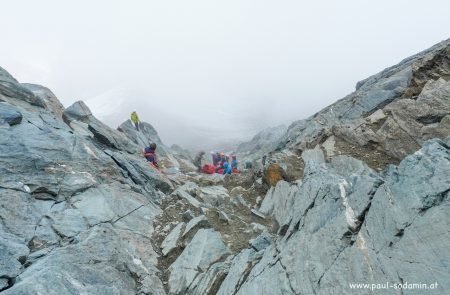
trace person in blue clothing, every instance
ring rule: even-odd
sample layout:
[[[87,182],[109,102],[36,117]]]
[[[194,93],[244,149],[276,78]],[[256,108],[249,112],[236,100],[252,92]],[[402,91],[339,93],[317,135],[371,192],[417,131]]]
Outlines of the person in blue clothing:
[[[228,164],[228,162],[224,162],[223,165],[223,173],[222,173],[223,175],[227,174],[231,174],[232,172],[231,165]]]
[[[224,153],[218,153],[217,163],[216,168],[216,172],[217,172],[222,169],[224,169],[224,163],[226,162]]]
[[[236,156],[237,155],[232,155],[231,168],[231,169],[235,169],[238,170],[238,162]]]

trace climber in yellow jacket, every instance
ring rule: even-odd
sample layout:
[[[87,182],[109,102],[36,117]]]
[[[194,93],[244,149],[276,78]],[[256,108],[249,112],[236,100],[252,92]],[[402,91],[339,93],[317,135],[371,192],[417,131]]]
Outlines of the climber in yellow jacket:
[[[139,123],[140,121],[136,111],[135,109],[131,114],[131,120],[134,124],[137,131],[139,131]]]

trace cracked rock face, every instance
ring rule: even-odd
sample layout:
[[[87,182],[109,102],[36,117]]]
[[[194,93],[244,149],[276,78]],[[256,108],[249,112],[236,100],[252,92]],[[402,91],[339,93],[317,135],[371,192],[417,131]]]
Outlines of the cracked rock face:
[[[450,257],[447,250],[450,242],[448,232],[448,211],[450,184],[450,146],[439,140],[432,140],[416,153],[404,159],[398,167],[393,167],[384,175],[379,175],[359,161],[339,158],[330,163],[319,165],[307,160],[305,179],[294,197],[292,209],[284,212],[292,217],[291,226],[284,237],[279,237],[275,243],[264,250],[264,256],[245,274],[242,270],[250,265],[246,259],[236,264],[246,252],[241,252],[232,264],[233,273],[226,278],[222,287],[225,290],[237,290],[237,294],[328,294],[332,293],[353,294],[348,282],[423,282],[438,283],[444,291],[450,287],[448,275]]]
[[[156,266],[157,255],[149,245],[153,230],[152,221],[161,211],[157,203],[161,197],[159,189],[170,192],[172,186],[170,182],[146,165],[138,154],[129,154],[131,150],[139,150],[138,146],[128,142],[125,136],[97,122],[88,109],[78,102],[67,113],[48,89],[37,85],[21,84],[0,68],[0,109],[1,119],[7,122],[0,130],[0,289],[6,294],[32,294],[38,292],[45,294],[134,294],[151,290],[155,294],[165,294]],[[87,136],[83,129],[73,129],[62,120],[63,111],[71,123],[86,124],[86,129],[95,124],[93,136]]]
[[[211,229],[199,229],[192,240],[177,259],[170,267],[170,276],[169,281],[171,294],[180,294],[186,291],[196,277],[198,273],[207,271],[211,264],[225,257],[230,254],[230,251],[221,238],[220,234]]]

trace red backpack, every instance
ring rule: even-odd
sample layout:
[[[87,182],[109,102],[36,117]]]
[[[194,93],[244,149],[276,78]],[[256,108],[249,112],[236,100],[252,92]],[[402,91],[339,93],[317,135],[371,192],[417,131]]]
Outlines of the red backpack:
[[[208,174],[214,174],[216,167],[213,165],[209,164],[205,164],[202,168],[202,172]]]

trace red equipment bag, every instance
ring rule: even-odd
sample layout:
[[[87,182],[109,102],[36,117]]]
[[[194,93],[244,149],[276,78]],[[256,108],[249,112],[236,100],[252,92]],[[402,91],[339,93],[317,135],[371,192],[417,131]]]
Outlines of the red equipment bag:
[[[216,167],[213,165],[209,164],[205,164],[202,168],[202,172],[208,174],[214,174]]]

